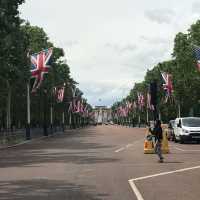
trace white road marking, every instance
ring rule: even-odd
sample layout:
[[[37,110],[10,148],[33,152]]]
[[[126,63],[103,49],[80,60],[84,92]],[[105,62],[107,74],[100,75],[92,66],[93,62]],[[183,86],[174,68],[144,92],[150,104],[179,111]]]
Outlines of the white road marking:
[[[125,148],[121,148],[115,151],[117,153],[121,151],[125,150]]]
[[[160,176],[162,176],[170,174],[182,172],[191,170],[198,169],[200,168],[200,165],[198,166],[187,168],[185,168],[177,170],[165,172],[151,175],[147,176],[140,177],[133,179],[128,180],[129,183],[131,187],[137,198],[137,200],[144,200],[144,197],[143,199],[142,195],[138,189],[135,184],[135,181],[143,180],[145,179],[152,178]]]
[[[139,139],[141,140],[134,141],[131,143],[143,142],[144,142],[145,139]]]
[[[178,150],[181,151],[186,151],[182,149],[174,146],[173,148]]]
[[[126,145],[126,146],[119,149],[114,152],[117,153],[129,148],[133,146],[137,143],[145,140],[138,140],[136,141],[132,141],[134,142]]]
[[[128,148],[132,146],[133,146],[133,144],[129,144],[125,146],[127,147],[125,148]]]
[[[129,183],[136,196],[138,200],[144,200],[144,199],[141,194],[137,187],[136,186],[134,182],[135,181],[129,180]]]

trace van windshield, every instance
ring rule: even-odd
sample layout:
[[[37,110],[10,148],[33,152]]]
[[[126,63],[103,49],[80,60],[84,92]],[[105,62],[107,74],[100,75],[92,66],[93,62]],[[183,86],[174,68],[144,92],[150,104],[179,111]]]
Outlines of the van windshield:
[[[170,123],[169,123],[172,128],[176,127],[175,126],[175,120],[171,120]]]
[[[184,118],[186,119],[182,119],[182,122],[183,126],[194,127],[200,127],[200,118]]]

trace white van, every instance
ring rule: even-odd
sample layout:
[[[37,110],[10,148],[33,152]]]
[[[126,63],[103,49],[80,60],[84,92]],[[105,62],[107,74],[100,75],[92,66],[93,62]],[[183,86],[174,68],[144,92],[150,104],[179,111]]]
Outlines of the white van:
[[[174,130],[175,138],[175,142],[179,141],[180,143],[184,143],[186,141],[191,141],[195,140],[196,141],[200,141],[200,118],[196,117],[186,117],[182,118],[176,118],[175,123]]]

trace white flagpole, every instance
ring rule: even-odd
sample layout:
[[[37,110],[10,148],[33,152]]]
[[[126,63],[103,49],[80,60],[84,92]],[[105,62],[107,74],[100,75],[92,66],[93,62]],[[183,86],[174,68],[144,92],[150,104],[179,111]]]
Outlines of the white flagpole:
[[[51,133],[53,133],[53,104],[52,106],[53,102],[51,102],[50,113],[50,123],[51,129]]]
[[[62,117],[62,121],[63,131],[63,133],[65,129],[64,125],[65,127],[65,114],[63,110]]]
[[[140,112],[138,117],[139,129],[140,127],[141,120],[140,116]]]
[[[148,105],[148,100],[149,102],[148,96],[148,92],[147,94],[147,98],[146,111],[146,115],[147,125],[149,121]]]
[[[72,122],[71,117],[71,110],[69,113],[69,123],[71,129],[71,120]]]
[[[178,105],[178,116],[180,119],[181,113],[180,102]]]
[[[30,132],[30,86],[28,82],[27,85],[27,120],[26,135],[26,139],[29,140],[31,139]]]

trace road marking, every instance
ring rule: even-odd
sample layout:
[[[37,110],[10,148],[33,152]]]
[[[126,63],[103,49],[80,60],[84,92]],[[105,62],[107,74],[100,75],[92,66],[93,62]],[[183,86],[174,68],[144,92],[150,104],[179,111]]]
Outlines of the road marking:
[[[182,172],[191,170],[198,169],[200,168],[200,165],[198,166],[187,168],[185,168],[177,170],[165,172],[151,175],[140,177],[133,179],[128,180],[129,183],[133,191],[137,198],[137,200],[144,200],[144,197],[143,199],[142,195],[139,190],[136,186],[135,181],[143,180],[145,179],[152,178],[160,176],[162,176],[170,174]]]
[[[142,141],[144,140],[135,140],[137,141],[132,141],[134,142],[126,145],[126,146],[119,149],[115,151],[117,153],[124,150],[129,148],[133,146],[137,143]]]
[[[115,151],[117,153],[129,148],[133,146],[135,144],[130,144],[126,145],[126,146],[119,149]]]
[[[182,149],[174,146],[173,148],[174,148],[180,151],[186,151]]]
[[[129,180],[129,183],[136,196],[138,200],[144,200],[144,199],[141,194],[140,192],[136,186],[133,180]]]
[[[132,146],[133,146],[133,144],[129,144],[125,146],[127,147],[125,148],[128,148]]]
[[[117,153],[121,151],[125,150],[125,148],[121,148],[115,151]]]

